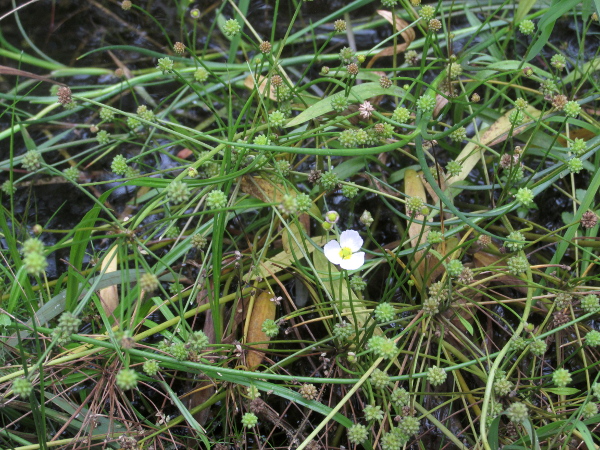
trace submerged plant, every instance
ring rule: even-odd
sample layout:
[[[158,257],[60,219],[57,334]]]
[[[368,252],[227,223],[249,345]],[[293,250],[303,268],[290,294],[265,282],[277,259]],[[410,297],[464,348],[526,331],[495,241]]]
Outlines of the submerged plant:
[[[251,2],[231,2],[204,9],[185,2],[109,2],[79,10],[73,2],[58,2],[51,15],[57,25],[49,35],[34,31],[46,14],[42,2],[32,2],[4,18],[0,48],[7,67],[0,102],[6,125],[1,129],[0,301],[0,390],[3,445],[8,448],[48,447],[57,442],[68,447],[82,443],[128,448],[229,448],[245,444],[271,448],[476,448],[528,446],[536,436],[541,448],[592,441],[600,389],[594,381],[600,336],[595,320],[600,308],[597,266],[599,159],[596,53],[597,19],[586,7],[573,7],[573,2],[520,2],[518,9],[497,1],[473,3],[363,0],[343,2],[343,8],[299,2],[271,2],[259,9]],[[569,49],[560,41],[568,26]],[[67,26],[82,19],[86,27]]]

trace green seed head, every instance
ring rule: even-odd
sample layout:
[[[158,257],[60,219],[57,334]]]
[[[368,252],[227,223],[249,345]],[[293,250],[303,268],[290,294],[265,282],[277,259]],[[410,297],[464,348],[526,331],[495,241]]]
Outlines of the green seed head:
[[[191,194],[188,186],[185,182],[181,181],[174,180],[166,187],[166,196],[170,204],[177,204],[185,202],[189,200]]]
[[[519,188],[516,194],[515,195],[516,200],[522,205],[526,207],[527,207],[533,202],[534,196],[533,192],[528,188]]]
[[[428,95],[422,95],[417,101],[417,108],[425,113],[433,111],[434,108],[436,104],[436,99]]]
[[[398,407],[402,407],[408,405],[410,401],[410,394],[403,388],[395,388],[392,392],[390,399],[392,403]]]
[[[600,312],[600,301],[597,295],[592,294],[588,294],[582,298],[581,303],[581,307],[585,314],[592,313],[596,313]]]
[[[136,371],[132,369],[123,369],[119,371],[116,377],[116,383],[119,388],[124,391],[132,389],[137,386],[138,376]]]
[[[204,83],[208,78],[209,74],[208,70],[203,67],[200,67],[195,71],[193,75],[195,80],[200,83]]]
[[[140,288],[147,292],[152,292],[159,288],[159,281],[157,277],[151,273],[147,272],[142,274],[139,280]]]
[[[570,172],[576,174],[583,170],[583,163],[581,159],[577,157],[574,157],[569,160],[567,164]]]
[[[228,37],[232,37],[238,34],[241,30],[241,26],[239,22],[235,19],[230,19],[228,20],[227,20],[223,27],[223,34]]]
[[[448,175],[456,177],[460,175],[462,172],[462,164],[455,160],[453,160],[448,163],[446,167],[446,171]]]
[[[160,369],[159,362],[155,360],[148,360],[144,362],[143,366],[143,370],[147,375],[152,376],[156,375]]]
[[[377,357],[382,357],[386,359],[393,358],[397,352],[397,348],[395,342],[391,339],[381,336],[377,335],[370,338],[368,342],[368,346],[373,352]]]
[[[535,30],[535,24],[530,20],[527,19],[522,21],[519,25],[519,29],[522,34],[527,35],[531,35]]]
[[[428,21],[434,18],[435,14],[435,7],[434,7],[430,5],[425,5],[420,9],[419,14],[424,20]]]
[[[387,303],[381,303],[375,308],[374,313],[376,321],[380,323],[390,322],[393,321],[396,316],[396,310],[391,304]]]
[[[377,405],[366,405],[363,411],[365,419],[366,420],[370,422],[371,421],[375,421],[375,420],[379,421],[383,419],[384,415],[383,411],[381,410],[381,406]]]
[[[564,55],[560,54],[556,54],[552,56],[551,61],[551,65],[560,71],[562,71],[566,66],[566,59]]]
[[[567,116],[573,118],[577,117],[580,113],[581,112],[581,108],[579,104],[577,102],[573,101],[568,101],[565,105],[563,109],[563,110]]]
[[[440,385],[446,381],[447,375],[444,369],[434,366],[430,368],[429,367],[427,375],[427,379],[432,386],[436,386]]]
[[[206,200],[206,204],[209,209],[224,209],[227,205],[227,197],[225,193],[219,190],[212,190],[207,196]]]
[[[598,414],[599,408],[598,409],[598,404],[593,402],[587,402],[583,407],[581,411],[582,411],[582,416],[584,420],[589,419],[593,417]]]
[[[357,445],[367,440],[369,434],[366,426],[361,424],[354,424],[348,429],[347,436],[349,441],[353,444]]]
[[[569,371],[563,368],[560,368],[555,370],[552,376],[553,380],[553,383],[558,387],[565,387],[572,382],[572,378],[570,374]]]
[[[245,413],[243,416],[241,421],[243,426],[247,428],[253,427],[257,425],[258,423],[258,417],[253,413]]]
[[[459,277],[464,268],[463,263],[459,260],[455,259],[450,261],[446,264],[446,270],[449,276],[453,278]]]
[[[164,57],[166,58],[159,58],[158,61],[157,69],[162,71],[163,73],[164,74],[169,73],[173,71],[174,64],[172,60],[168,57]]]
[[[546,342],[540,339],[535,339],[531,342],[530,346],[530,350],[532,354],[541,358],[545,353],[547,349],[547,345]]]
[[[338,33],[340,33],[346,31],[346,27],[347,27],[346,21],[342,20],[343,19],[339,19],[334,22],[334,31]]]
[[[271,319],[266,319],[263,323],[261,329],[261,331],[271,338],[276,337],[279,333],[279,327],[275,321]]]
[[[127,160],[123,155],[116,155],[113,159],[113,160],[111,164],[111,171],[117,175],[125,175],[128,169]]]
[[[17,378],[13,382],[12,387],[13,393],[17,395],[24,399],[28,398],[31,393],[33,389],[32,383],[28,379],[24,378]]]
[[[529,262],[527,261],[526,257],[522,256],[515,256],[508,259],[507,264],[509,273],[513,275],[519,275],[527,271],[529,266]]]
[[[22,160],[22,164],[25,169],[32,172],[38,170],[41,166],[43,159],[40,153],[36,150],[30,150],[24,154]]]
[[[528,409],[526,405],[520,402],[514,402],[506,411],[506,415],[512,422],[519,423],[525,422],[529,417],[528,413]]]

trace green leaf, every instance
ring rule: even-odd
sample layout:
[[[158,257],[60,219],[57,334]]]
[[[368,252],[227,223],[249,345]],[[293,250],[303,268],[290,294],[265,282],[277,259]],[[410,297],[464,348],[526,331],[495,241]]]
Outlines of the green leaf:
[[[579,389],[563,387],[565,388],[548,388],[544,390],[547,392],[552,393],[558,395],[575,395],[581,391],[577,390]]]
[[[10,326],[12,322],[10,316],[9,316],[6,314],[0,314],[0,327],[6,327]]]
[[[21,127],[21,133],[26,147],[29,151],[33,150],[37,150],[37,147],[34,141],[30,136],[26,128],[25,127]]]
[[[135,278],[136,274],[136,269],[130,269],[127,277],[120,271],[114,272],[107,274],[102,274],[90,279],[87,283],[89,288],[82,291],[81,295],[91,295],[95,290],[114,285],[119,285],[129,279]],[[36,323],[43,326],[51,320],[60,314],[65,310],[65,301],[67,292],[65,290],[46,303],[35,313]],[[8,338],[7,344],[14,347],[19,343],[16,334]],[[30,335],[30,331],[19,331],[21,341]],[[31,318],[25,325],[29,327],[33,326]],[[18,287],[20,283],[13,283]],[[20,271],[26,276],[25,271]]]
[[[405,96],[406,92],[402,88],[395,86],[385,89],[380,86],[379,83],[372,82],[370,83],[364,83],[353,87],[350,91],[348,98],[350,102],[361,102],[369,98],[380,95],[389,95],[401,97]],[[286,128],[297,126],[308,121],[320,117],[334,110],[331,104],[332,99],[336,97],[341,97],[345,96],[345,92],[340,92],[321,100],[304,111],[286,124]]]
[[[349,178],[358,172],[364,169],[367,163],[364,157],[360,156],[359,157],[355,157],[345,161],[340,164],[333,169],[333,172],[337,174],[339,178],[343,180]]]
[[[518,4],[517,10],[514,17],[514,21],[517,23],[521,22],[529,12],[538,0],[520,0]]]
[[[584,199],[587,193],[587,190],[583,189],[576,189],[576,197],[579,202],[582,202]]]
[[[109,437],[114,428],[126,429],[125,425],[117,420],[113,417],[109,418],[97,414],[92,423],[84,423],[76,419],[82,417],[88,418],[92,413],[82,405],[79,405],[63,398],[52,394],[48,392],[43,392],[48,404],[53,404],[67,413],[67,415],[54,411],[47,407],[45,412],[52,411],[52,415],[60,424],[68,423],[69,428],[77,432],[84,431],[92,436],[97,440]],[[120,448],[117,442],[107,442],[111,448]]]
[[[165,390],[169,395],[173,403],[178,409],[186,421],[196,432],[198,437],[202,440],[205,445],[205,448],[211,448],[210,444],[206,436],[205,430],[203,428],[196,420],[185,405],[181,401],[178,395],[174,393],[168,383],[162,381],[161,384]]]
[[[488,435],[488,442],[492,450],[498,450],[499,446],[499,424],[502,416],[497,416],[492,422],[489,428]]]
[[[533,448],[533,450],[540,450],[540,446],[538,438],[535,430],[530,420],[526,419],[523,423],[523,425],[527,431],[529,435]]]
[[[582,7],[581,9],[582,13],[582,17],[584,21],[588,21],[592,13],[592,5],[591,0],[583,0],[582,3]]]
[[[536,431],[539,439],[546,439],[552,436],[556,435],[557,432],[567,432],[571,430],[574,425],[572,421],[566,420],[557,420],[559,421],[549,423],[549,424],[539,427]]]
[[[73,239],[73,243],[70,250],[70,256],[68,269],[66,307],[66,311],[73,311],[77,301],[80,285],[75,275],[81,272],[84,257],[95,223],[102,208],[99,204],[95,204],[92,209],[88,212],[77,226]],[[99,200],[104,202],[104,199]]]
[[[461,314],[456,314],[456,317],[458,317],[460,321],[465,328],[469,333],[469,334],[473,336],[474,334],[474,329],[471,323],[466,320]]]
[[[538,25],[541,32],[538,38],[530,48],[526,56],[525,61],[529,61],[539,54],[539,53],[546,44],[553,30],[556,21],[565,13],[580,3],[580,0],[553,0],[551,5],[543,16]]]
[[[575,424],[575,426],[579,431],[588,449],[594,449],[598,447],[594,443],[595,441],[586,425],[582,422],[578,420]]]
[[[561,217],[563,221],[564,224],[567,225],[572,224],[574,221],[574,217],[573,213],[564,211],[566,212],[564,212],[561,213]]]

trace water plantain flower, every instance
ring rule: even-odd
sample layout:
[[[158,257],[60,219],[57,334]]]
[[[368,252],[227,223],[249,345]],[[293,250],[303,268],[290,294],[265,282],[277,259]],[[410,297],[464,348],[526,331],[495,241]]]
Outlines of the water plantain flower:
[[[324,253],[328,260],[334,264],[339,265],[342,269],[351,270],[359,269],[364,263],[365,253],[359,251],[363,243],[363,240],[357,231],[351,230],[347,230],[342,232],[338,241],[334,240],[329,241],[324,247]]]

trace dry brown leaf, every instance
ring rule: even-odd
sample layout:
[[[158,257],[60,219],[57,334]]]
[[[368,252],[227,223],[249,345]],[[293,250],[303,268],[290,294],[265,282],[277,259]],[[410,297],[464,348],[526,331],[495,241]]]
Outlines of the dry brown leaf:
[[[177,157],[182,159],[186,159],[194,153],[189,149],[187,148],[183,148],[185,149],[181,149],[177,154]]]
[[[462,171],[458,176],[448,178],[447,182],[449,186],[458,181],[464,180],[479,161],[481,157],[480,147],[475,142],[469,142],[464,148],[456,159],[462,162]],[[508,133],[512,126],[509,120],[510,111],[508,111],[495,122],[490,127],[484,131],[480,138],[480,143],[488,146],[492,146],[503,141],[508,137]],[[531,105],[525,109],[526,117],[532,116],[535,120],[542,113]],[[514,128],[513,137],[525,130],[525,126]]]
[[[376,60],[382,57],[389,56],[403,52],[404,52],[415,39],[416,35],[414,28],[409,28],[400,33],[405,42],[397,45],[396,47],[392,46],[383,49],[371,58],[366,68],[372,67]],[[395,20],[396,30],[400,30],[405,28],[410,24],[398,16],[394,16],[390,11],[382,10],[378,10],[377,13],[391,24],[394,24],[394,18]]]
[[[434,109],[432,115],[434,118],[438,116],[442,109],[446,106],[448,102],[448,98],[442,95],[438,94],[436,94],[436,101]]]
[[[260,94],[264,96],[266,91],[269,78],[265,76],[261,75],[257,78],[258,83],[256,83],[254,75],[249,74],[244,81],[244,85],[250,90],[253,90],[256,86]],[[277,101],[276,88],[270,83],[269,90],[269,98],[274,101]]]
[[[420,198],[425,203],[427,203],[427,199],[425,189],[421,178],[415,170],[411,169],[406,169],[404,180],[405,182],[405,194],[409,197],[413,197]],[[422,225],[418,223],[412,222],[409,227],[408,231],[410,239],[410,246],[415,247],[424,242],[427,234],[427,227],[424,231],[420,242],[418,239],[422,229]],[[410,213],[407,208],[406,213],[410,217]],[[421,215],[416,217],[422,217]]]
[[[426,193],[421,178],[415,170],[411,169],[407,169],[405,173],[405,192],[408,197],[413,197],[420,198],[425,204],[427,201]],[[408,231],[411,247],[416,247],[425,241],[428,233],[428,229],[427,225],[422,231],[423,225],[414,222],[410,223]],[[416,271],[420,276],[419,282],[421,283],[425,274],[426,269],[425,260],[422,259],[423,251],[419,251],[415,253],[411,266],[411,268],[414,272],[414,265],[420,261]],[[409,217],[411,214],[407,208],[406,213]],[[416,216],[421,218],[424,216]],[[419,235],[422,238],[419,240]]]
[[[299,247],[295,240],[302,241],[301,240],[301,236],[303,236],[305,232],[306,228],[302,230],[294,223],[289,223],[283,231],[282,236],[282,242],[284,251],[288,253],[294,253],[299,259],[302,255],[303,249]],[[296,238],[296,240],[291,236],[291,232]]]
[[[403,52],[408,48],[408,44],[404,43],[400,43],[395,47],[391,46],[383,49],[372,57],[369,61],[366,67],[367,69],[371,68],[378,59],[382,57],[391,56]]]
[[[419,172],[423,183],[427,192],[432,200],[430,204],[435,205],[439,205],[440,201],[439,197],[430,184],[424,177],[423,172]],[[446,192],[448,187],[445,176],[443,176],[444,172],[441,166],[438,163],[437,166],[441,175],[437,181],[438,187],[443,191],[441,192]],[[437,169],[433,166],[432,172]]]
[[[492,267],[492,271],[496,268],[505,268],[506,266],[505,262],[499,263],[500,257],[483,251],[478,251],[472,256],[476,268]],[[493,282],[505,284],[514,288],[523,293],[527,293],[527,288],[524,284],[523,280],[507,273],[508,274],[495,277]]]
[[[246,365],[249,370],[255,370],[261,363],[264,358],[264,352],[268,347],[268,343],[252,344],[256,342],[270,341],[270,339],[262,330],[262,324],[267,319],[275,320],[276,308],[275,302],[271,301],[272,294],[267,291],[262,291],[255,299],[252,311],[249,311],[246,319],[248,332],[245,341],[252,349],[248,351],[246,358]]]
[[[245,282],[250,282],[257,276],[264,278],[275,275],[293,265],[295,261],[291,253],[284,251],[282,251],[277,254],[260,263],[255,272],[248,272],[243,278]],[[308,242],[306,256],[303,248],[301,255],[306,257],[308,254],[313,253],[316,247],[314,245],[321,247],[326,243],[326,236],[318,236],[311,238],[312,242]],[[297,253],[296,257],[299,257]]]
[[[569,138],[574,139],[580,138],[585,140],[584,141],[594,138],[598,134],[584,128],[569,128]],[[557,143],[565,147],[568,146],[568,140],[561,135],[557,138]]]
[[[2,65],[0,65],[0,74],[11,75],[35,79],[40,81],[49,82],[57,85],[66,86],[64,83],[58,82],[47,77],[38,75],[33,73],[10,67]]]
[[[199,380],[195,380],[192,385],[188,404],[188,408],[191,410],[209,400],[216,391],[214,383],[206,376],[202,375]],[[204,333],[209,338],[209,343],[214,344],[216,340],[213,315],[210,309],[205,312],[206,316],[203,328]],[[195,413],[194,418],[203,426],[211,415],[211,408],[205,408]],[[197,305],[207,304],[208,300],[208,291],[202,288],[197,295]]]
[[[461,293],[459,297],[455,295],[449,308],[441,314],[450,321],[457,329],[466,334],[467,330],[463,322],[460,317],[467,323],[473,324],[474,319],[470,309],[467,305],[473,303],[478,303],[482,297],[481,285],[480,288],[476,290],[470,288]],[[456,341],[458,345],[460,341]]]
[[[100,298],[105,312],[109,318],[118,305],[119,303],[119,299],[118,290],[116,284],[99,290],[98,294]],[[101,272],[106,274],[117,271],[118,267],[118,261],[117,256],[118,246],[114,245],[106,254],[101,263]]]
[[[271,181],[259,177],[243,176],[240,182],[240,188],[243,192],[252,196],[266,203],[280,202],[283,196],[283,193],[275,189],[275,187]]]

